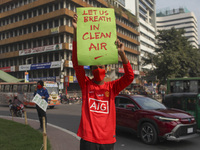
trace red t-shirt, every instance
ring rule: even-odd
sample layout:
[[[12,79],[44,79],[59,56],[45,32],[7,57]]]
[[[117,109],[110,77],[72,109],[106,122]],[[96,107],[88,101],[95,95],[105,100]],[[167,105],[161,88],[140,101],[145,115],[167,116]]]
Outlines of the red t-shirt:
[[[80,123],[77,135],[83,139],[90,142],[101,144],[111,144],[116,142],[116,119],[115,100],[115,96],[117,96],[121,90],[122,90],[126,87],[132,82],[134,78],[134,74],[130,63],[123,64],[125,73],[120,79],[110,82],[106,82],[102,85],[98,85],[92,81],[94,80],[86,76],[85,77],[85,72],[83,66],[79,66],[77,60],[77,44],[74,40],[73,45],[73,52],[72,56],[73,66],[76,72],[77,79],[82,91],[82,114]]]

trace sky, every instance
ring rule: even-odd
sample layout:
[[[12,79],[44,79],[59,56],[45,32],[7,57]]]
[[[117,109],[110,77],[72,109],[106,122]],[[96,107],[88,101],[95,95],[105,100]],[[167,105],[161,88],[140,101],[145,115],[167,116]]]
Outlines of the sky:
[[[189,11],[194,13],[196,17],[197,21],[198,29],[198,41],[200,44],[200,7],[199,9],[200,4],[200,0],[156,0],[156,10],[166,8],[174,9],[173,8],[177,9],[177,8],[181,7],[185,8],[186,7]]]

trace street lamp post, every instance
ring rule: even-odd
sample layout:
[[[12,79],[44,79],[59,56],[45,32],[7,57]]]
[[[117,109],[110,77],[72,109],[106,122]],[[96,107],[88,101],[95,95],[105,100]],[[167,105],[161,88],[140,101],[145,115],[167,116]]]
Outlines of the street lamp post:
[[[60,68],[61,66],[60,70],[61,68],[60,73],[60,86],[59,87],[60,91],[58,92],[62,93],[62,91],[64,88],[64,75],[63,68],[64,70],[63,66],[65,61],[64,58],[63,60],[61,56],[61,64]]]
[[[30,58],[26,58],[25,62],[26,60],[26,66],[28,64],[28,60],[30,60],[34,58],[32,57],[28,57]]]
[[[25,82],[29,82],[29,75],[27,71],[27,70],[26,68],[25,77]],[[30,57],[25,59],[26,65],[28,64],[28,60],[34,59],[32,58],[34,57]]]

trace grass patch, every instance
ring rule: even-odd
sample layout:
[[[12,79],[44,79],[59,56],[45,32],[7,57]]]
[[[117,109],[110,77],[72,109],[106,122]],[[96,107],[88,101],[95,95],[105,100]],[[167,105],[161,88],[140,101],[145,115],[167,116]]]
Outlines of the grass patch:
[[[41,132],[34,129],[28,125],[21,124],[16,122],[0,118],[0,149],[3,150],[40,150],[42,146],[43,142],[43,136]],[[48,139],[47,144],[47,149],[50,150],[51,148],[49,141]]]

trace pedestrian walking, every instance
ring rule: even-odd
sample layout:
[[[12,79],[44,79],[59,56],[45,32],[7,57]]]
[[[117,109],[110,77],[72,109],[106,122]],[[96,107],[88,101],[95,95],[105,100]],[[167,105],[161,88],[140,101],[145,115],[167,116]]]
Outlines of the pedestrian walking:
[[[45,83],[41,80],[37,82],[37,86],[35,92],[34,91],[34,96],[37,94],[39,94],[42,98],[43,99],[48,103],[48,101],[49,95],[47,90],[44,86],[43,88],[44,84]],[[38,129],[42,131],[43,129],[43,119],[41,118],[45,117],[45,122],[47,125],[47,119],[46,112],[42,109],[36,104],[36,107],[40,123],[40,128]]]
[[[121,58],[124,67],[125,73],[120,79],[114,81],[108,82],[104,82],[104,79],[106,71],[106,65],[100,65],[90,66],[94,77],[93,80],[86,76],[83,66],[79,66],[77,60],[77,49],[76,36],[77,22],[78,16],[75,14],[72,21],[74,29],[73,49],[72,56],[73,66],[76,72],[77,79],[82,91],[82,114],[80,123],[77,135],[81,137],[80,144],[80,150],[114,150],[114,144],[116,141],[116,121],[115,98],[119,93],[122,90],[126,87],[133,81],[134,77],[133,71],[131,66],[125,54],[124,49],[124,44],[117,40],[115,44],[118,48],[118,53]]]

